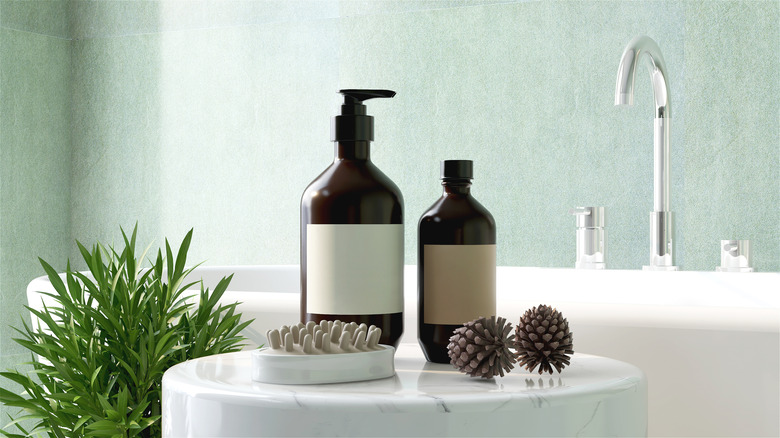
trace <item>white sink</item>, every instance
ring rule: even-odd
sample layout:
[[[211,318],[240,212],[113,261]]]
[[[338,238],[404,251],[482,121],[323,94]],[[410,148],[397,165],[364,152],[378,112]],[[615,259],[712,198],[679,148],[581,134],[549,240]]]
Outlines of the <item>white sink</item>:
[[[558,308],[569,321],[573,331],[575,352],[614,358],[635,365],[644,371],[648,379],[649,436],[780,436],[780,273],[658,272],[610,270],[599,271],[541,268],[499,267],[497,273],[497,305],[500,315],[516,322],[526,309],[539,304],[547,304]],[[199,267],[193,274],[201,277],[211,289],[225,275],[236,273],[222,301],[243,303],[238,307],[245,317],[257,319],[245,332],[252,348],[265,342],[263,334],[266,330],[297,321],[299,313],[299,275],[297,266],[232,266],[228,267]],[[405,272],[405,333],[400,342],[416,342],[416,266],[407,266]],[[36,291],[52,291],[46,278],[37,278],[28,285],[28,300],[31,306],[40,308],[41,297]]]

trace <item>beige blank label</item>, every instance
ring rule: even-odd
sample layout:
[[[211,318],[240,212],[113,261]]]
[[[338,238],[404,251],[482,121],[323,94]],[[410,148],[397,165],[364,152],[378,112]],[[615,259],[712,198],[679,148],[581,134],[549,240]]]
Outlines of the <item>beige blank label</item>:
[[[353,225],[307,224],[307,313],[356,315],[397,313],[403,311],[403,224],[371,224]]]
[[[479,317],[490,317],[496,314],[496,245],[424,245],[424,322],[428,324],[461,324]]]

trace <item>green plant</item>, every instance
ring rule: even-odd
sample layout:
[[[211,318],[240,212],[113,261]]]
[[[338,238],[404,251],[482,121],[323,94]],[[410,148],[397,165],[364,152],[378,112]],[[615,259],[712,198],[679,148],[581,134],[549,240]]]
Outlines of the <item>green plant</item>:
[[[199,282],[185,283],[185,278],[195,268],[184,269],[192,234],[191,229],[184,239],[175,258],[167,239],[165,243],[165,255],[160,251],[147,269],[141,268],[146,251],[139,258],[135,257],[136,225],[130,238],[122,231],[125,246],[121,253],[97,243],[91,251],[76,242],[90,274],[71,271],[69,262],[63,280],[47,262],[39,260],[57,293],[49,293],[57,305],[38,310],[27,307],[40,321],[36,328],[23,323],[24,329],[15,329],[23,336],[14,340],[32,353],[31,372],[7,371],[0,375],[24,388],[20,395],[0,387],[0,402],[21,410],[5,428],[15,426],[21,433],[0,432],[7,437],[49,436],[70,438],[83,436],[140,437],[161,436],[161,381],[164,372],[173,365],[186,360],[213,354],[238,351],[244,338],[239,334],[251,321],[241,322],[241,314],[236,312],[237,303],[224,305],[218,303],[233,276],[223,278],[211,293],[201,285],[198,304],[189,301],[185,291]],[[28,432],[23,425],[33,423]]]

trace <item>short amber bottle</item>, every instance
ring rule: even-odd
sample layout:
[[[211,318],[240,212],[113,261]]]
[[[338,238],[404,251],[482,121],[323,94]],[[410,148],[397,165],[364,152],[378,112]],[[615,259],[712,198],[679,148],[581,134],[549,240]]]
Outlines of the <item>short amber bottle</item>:
[[[495,221],[490,212],[471,195],[473,164],[471,160],[446,160],[441,162],[441,172],[443,195],[421,216],[418,227],[418,339],[427,361],[441,363],[450,363],[447,348],[452,332],[466,322],[482,316],[488,317],[496,314],[496,230]]]

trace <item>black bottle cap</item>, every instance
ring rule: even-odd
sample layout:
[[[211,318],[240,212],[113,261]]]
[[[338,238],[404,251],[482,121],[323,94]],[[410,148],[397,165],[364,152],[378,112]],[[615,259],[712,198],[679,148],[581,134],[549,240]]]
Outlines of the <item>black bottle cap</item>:
[[[341,114],[333,118],[331,140],[335,142],[338,141],[373,141],[373,117],[366,114],[366,106],[361,102],[373,98],[392,98],[396,93],[391,90],[359,89],[344,89],[339,91],[344,97],[344,102],[341,106]]]
[[[473,164],[472,160],[443,160],[441,163],[441,179],[445,180],[450,179],[473,179]]]

